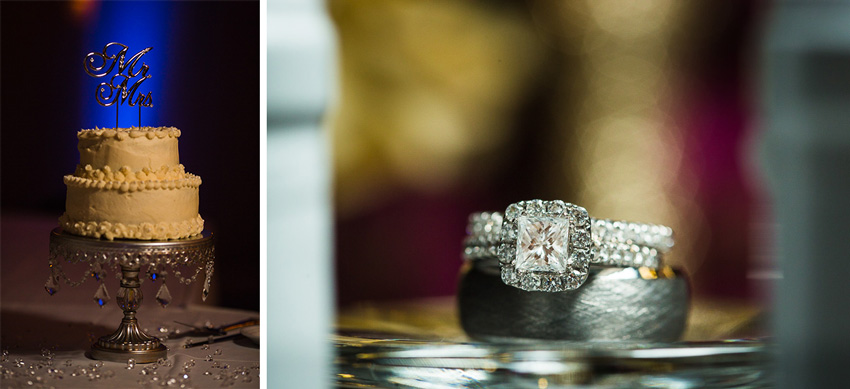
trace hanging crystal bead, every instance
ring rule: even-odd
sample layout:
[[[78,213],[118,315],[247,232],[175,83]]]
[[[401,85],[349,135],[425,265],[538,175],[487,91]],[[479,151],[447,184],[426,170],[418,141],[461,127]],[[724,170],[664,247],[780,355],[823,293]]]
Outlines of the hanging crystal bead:
[[[163,269],[157,272],[157,279],[163,281],[161,282],[165,283],[169,275],[169,273],[167,270]]]
[[[105,284],[101,283],[97,291],[94,296],[93,300],[101,307],[102,307],[111,299],[105,286]]]
[[[53,295],[59,291],[60,287],[58,282],[57,277],[55,274],[51,274],[48,278],[47,282],[44,286],[47,293],[52,296]]]
[[[207,262],[205,270],[205,279],[202,292],[202,300],[205,301],[209,294],[209,290],[212,276],[213,272],[213,265],[212,261]]]
[[[91,267],[91,270],[90,275],[97,281],[101,281],[105,276],[106,275],[102,268],[101,264],[97,262],[94,262]]]
[[[172,297],[165,283],[163,283],[159,289],[155,297],[162,307],[166,307],[172,301]]]

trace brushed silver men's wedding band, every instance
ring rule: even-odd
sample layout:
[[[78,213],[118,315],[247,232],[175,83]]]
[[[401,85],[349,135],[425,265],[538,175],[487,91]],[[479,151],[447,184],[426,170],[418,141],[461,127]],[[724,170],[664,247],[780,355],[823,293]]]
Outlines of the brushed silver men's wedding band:
[[[682,272],[666,266],[656,270],[648,268],[624,268],[592,269],[584,285],[576,290],[551,293],[524,291],[503,283],[497,266],[480,263],[467,263],[462,270],[458,293],[459,312],[463,329],[472,338],[480,340],[518,342],[530,339],[585,341],[591,340],[664,342],[677,341],[684,331],[689,305],[689,283]]]

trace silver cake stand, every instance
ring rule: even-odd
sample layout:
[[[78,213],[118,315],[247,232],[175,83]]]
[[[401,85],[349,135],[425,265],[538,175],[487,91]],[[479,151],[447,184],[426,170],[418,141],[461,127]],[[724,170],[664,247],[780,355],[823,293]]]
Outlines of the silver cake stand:
[[[167,348],[158,338],[148,335],[139,327],[136,312],[143,298],[140,286],[144,279],[163,282],[155,299],[164,306],[171,302],[171,296],[164,282],[168,276],[173,276],[180,282],[187,285],[195,281],[202,269],[205,273],[203,289],[203,300],[208,296],[215,255],[213,234],[205,231],[196,236],[178,240],[158,241],[116,240],[112,241],[83,237],[67,233],[57,227],[50,233],[49,262],[51,273],[44,288],[51,296],[59,291],[60,280],[73,287],[81,284],[91,277],[101,284],[94,297],[95,303],[103,307],[109,300],[109,294],[103,281],[108,271],[112,270],[120,280],[120,286],[115,299],[125,315],[115,333],[100,338],[91,348],[90,356],[95,359],[122,362],[134,359],[136,363],[152,363],[161,358],[167,358]],[[78,282],[70,279],[62,267],[63,260],[71,264],[82,264],[87,267],[82,277]]]

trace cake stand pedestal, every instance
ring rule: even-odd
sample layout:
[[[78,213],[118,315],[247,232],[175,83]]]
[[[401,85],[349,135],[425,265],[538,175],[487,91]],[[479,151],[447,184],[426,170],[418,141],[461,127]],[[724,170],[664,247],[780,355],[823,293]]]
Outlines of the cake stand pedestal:
[[[95,359],[122,362],[132,359],[137,363],[152,363],[161,358],[167,358],[167,348],[158,338],[148,335],[139,327],[136,312],[143,298],[140,286],[145,277],[163,282],[155,298],[163,307],[172,301],[165,282],[170,272],[180,283],[191,284],[204,269],[203,300],[208,296],[215,254],[213,236],[209,231],[193,237],[178,240],[158,241],[116,240],[112,241],[83,237],[67,233],[58,227],[50,233],[49,265],[51,273],[45,286],[46,291],[52,295],[59,291],[60,280],[71,286],[78,286],[91,277],[101,283],[93,299],[101,307],[109,301],[109,294],[103,281],[108,271],[112,269],[121,282],[115,298],[125,315],[115,333],[102,337],[91,346],[90,356]],[[85,273],[79,281],[70,280],[62,267],[62,259],[67,263],[87,265]],[[186,270],[190,276],[184,277]]]

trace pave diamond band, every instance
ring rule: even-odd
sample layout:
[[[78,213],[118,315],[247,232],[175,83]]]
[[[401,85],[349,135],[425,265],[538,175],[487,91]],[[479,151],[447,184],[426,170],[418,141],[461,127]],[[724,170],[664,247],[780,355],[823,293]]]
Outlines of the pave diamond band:
[[[591,229],[594,255],[590,264],[600,264],[618,267],[659,267],[662,254],[670,250],[673,245],[672,230],[666,226],[591,218]],[[467,230],[468,234],[464,241],[464,258],[468,260],[498,258],[498,248],[501,242],[501,233],[503,217],[501,212],[471,214]]]
[[[586,281],[589,266],[614,267],[641,267],[658,268],[662,263],[662,255],[673,247],[672,229],[660,225],[596,219],[590,218],[584,208],[560,201],[532,200],[511,204],[504,213],[477,213],[470,216],[467,236],[464,242],[464,259],[469,260],[498,259],[501,269],[502,280],[507,284],[526,290],[547,291],[553,292],[576,289]]]

